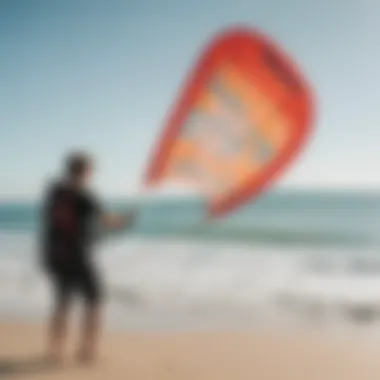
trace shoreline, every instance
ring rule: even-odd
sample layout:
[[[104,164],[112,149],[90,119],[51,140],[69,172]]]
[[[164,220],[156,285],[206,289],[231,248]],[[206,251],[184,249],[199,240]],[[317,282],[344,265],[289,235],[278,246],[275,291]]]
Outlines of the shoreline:
[[[41,324],[6,321],[0,318],[0,377],[15,376],[19,379],[64,379],[82,380],[89,379],[100,379],[125,380],[129,378],[136,380],[183,380],[197,379],[218,380],[242,379],[291,380],[377,380],[380,367],[376,344],[350,334],[338,336],[319,332],[315,330],[296,329],[290,330],[278,329],[264,329],[246,332],[217,331],[189,332],[127,332],[105,331],[101,343],[99,362],[91,368],[78,367],[72,360],[77,329],[71,331],[67,354],[67,359],[61,368],[47,368],[41,365],[40,359],[43,352],[45,335]]]

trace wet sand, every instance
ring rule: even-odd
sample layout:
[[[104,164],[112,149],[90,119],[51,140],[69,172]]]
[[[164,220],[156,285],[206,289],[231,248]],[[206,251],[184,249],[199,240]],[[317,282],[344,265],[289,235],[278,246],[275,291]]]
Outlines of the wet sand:
[[[66,361],[59,368],[46,365],[42,359],[45,335],[40,325],[2,321],[0,325],[0,378],[35,379],[57,380],[62,379],[83,380],[87,379],[138,380],[215,380],[237,380],[241,379],[254,380],[363,380],[378,380],[380,375],[380,362],[377,345],[360,336],[334,335],[309,330],[289,331],[267,330],[243,332],[148,332],[108,332],[103,334],[102,345],[98,363],[88,367],[81,367],[73,360],[74,346],[76,340],[75,329],[68,340]]]

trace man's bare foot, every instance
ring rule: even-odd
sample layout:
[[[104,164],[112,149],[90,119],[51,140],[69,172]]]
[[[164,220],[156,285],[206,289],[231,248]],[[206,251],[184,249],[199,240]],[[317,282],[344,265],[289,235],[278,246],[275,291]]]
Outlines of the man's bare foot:
[[[49,352],[46,353],[45,358],[46,362],[53,366],[58,366],[63,364],[64,358],[63,360],[63,356],[61,353],[49,351]]]
[[[88,350],[80,350],[77,354],[76,356],[76,360],[80,363],[87,365],[93,364],[96,360],[95,354],[92,352]]]

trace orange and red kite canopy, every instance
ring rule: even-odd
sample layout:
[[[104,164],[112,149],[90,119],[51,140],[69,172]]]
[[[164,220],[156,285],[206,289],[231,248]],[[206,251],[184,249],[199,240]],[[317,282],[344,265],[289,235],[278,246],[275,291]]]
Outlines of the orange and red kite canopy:
[[[279,47],[258,32],[240,28],[226,31],[217,36],[204,51],[189,77],[164,127],[163,133],[154,151],[145,179],[147,187],[170,180],[179,180],[197,187],[207,200],[209,215],[216,217],[229,212],[256,196],[274,182],[304,145],[311,126],[312,112],[311,94],[307,84],[293,63]]]

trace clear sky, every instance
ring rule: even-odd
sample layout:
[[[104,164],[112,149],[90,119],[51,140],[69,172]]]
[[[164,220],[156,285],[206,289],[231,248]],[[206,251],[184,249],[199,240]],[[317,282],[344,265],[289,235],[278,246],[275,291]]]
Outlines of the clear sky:
[[[137,187],[152,143],[187,71],[196,57],[200,47],[213,33],[231,24],[242,23],[259,28],[276,39],[293,56],[313,85],[318,103],[318,116],[315,133],[302,157],[281,181],[282,187],[345,187],[380,188],[380,112],[380,52],[378,40],[380,33],[380,2],[376,0],[286,0],[229,0],[102,0],[1,0],[0,5],[0,152],[0,198],[36,196],[46,178],[58,169],[63,154],[71,148],[80,147],[88,148],[97,156],[99,171],[96,184],[105,194],[121,196],[134,191]]]

